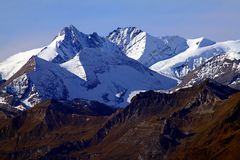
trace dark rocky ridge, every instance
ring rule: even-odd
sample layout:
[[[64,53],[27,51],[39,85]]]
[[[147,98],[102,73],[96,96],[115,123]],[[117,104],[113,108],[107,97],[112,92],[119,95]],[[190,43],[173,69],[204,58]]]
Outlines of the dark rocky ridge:
[[[211,80],[207,80],[202,83],[193,87],[180,90],[171,94],[161,93],[150,91],[138,94],[125,109],[120,109],[115,111],[111,108],[96,102],[85,101],[81,100],[69,101],[57,101],[53,100],[44,102],[3,123],[1,129],[0,149],[1,159],[42,159],[46,160],[55,159],[89,159],[93,160],[104,159],[144,159],[148,160],[163,159],[206,159],[209,157],[235,159],[239,158],[237,149],[240,148],[238,141],[239,133],[239,109],[240,97],[238,91]],[[224,148],[218,153],[220,145]],[[228,158],[230,154],[232,158]]]

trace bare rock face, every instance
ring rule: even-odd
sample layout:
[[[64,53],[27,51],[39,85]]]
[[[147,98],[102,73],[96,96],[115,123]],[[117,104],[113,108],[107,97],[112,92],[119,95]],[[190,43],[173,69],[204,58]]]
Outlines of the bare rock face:
[[[1,121],[0,138],[1,148],[0,146],[1,159],[39,159],[49,152],[53,152],[55,147],[73,142],[87,148],[88,141],[107,119],[115,110],[115,109],[97,102],[76,99],[72,101],[61,101],[51,100],[45,101],[30,109]],[[9,113],[11,111],[5,111],[5,113]]]

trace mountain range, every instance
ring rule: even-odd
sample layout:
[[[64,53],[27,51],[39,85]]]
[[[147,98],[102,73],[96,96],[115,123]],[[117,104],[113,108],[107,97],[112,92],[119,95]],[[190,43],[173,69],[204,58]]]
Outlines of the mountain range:
[[[90,100],[95,100],[116,107],[124,107],[129,103],[129,99],[139,91],[150,90],[168,90],[176,87],[179,83],[183,82],[180,86],[184,87],[184,84],[191,84],[202,80],[206,78],[213,78],[210,74],[214,74],[214,79],[223,73],[206,73],[203,71],[205,75],[198,75],[198,81],[196,78],[183,78],[190,72],[198,69],[203,65],[213,59],[219,59],[216,57],[222,55],[233,61],[229,63],[233,63],[239,59],[240,41],[230,41],[218,43],[205,38],[191,39],[187,39],[177,36],[155,37],[135,27],[119,28],[110,33],[106,38],[100,36],[96,33],[90,34],[85,34],[77,30],[74,26],[70,25],[69,27],[65,27],[53,40],[49,45],[41,48],[19,53],[12,56],[0,64],[0,72],[2,80],[6,81],[2,86],[1,102],[5,103],[5,98],[6,93],[14,97],[20,102],[13,105],[16,107],[24,109],[35,105],[43,100],[52,99],[62,99],[67,100],[76,98],[80,98]],[[238,87],[238,71],[234,71],[224,84]],[[235,68],[238,63],[232,64]]]
[[[137,61],[126,56],[119,48],[119,47],[107,39],[99,36],[95,33],[89,35],[81,33],[74,26],[70,26],[63,29],[48,46],[30,51],[17,54],[9,58],[0,65],[0,71],[3,79],[7,79],[3,87],[7,93],[18,98],[21,103],[18,103],[26,108],[31,107],[43,100],[50,99],[65,99],[81,98],[90,100],[94,100],[114,106],[126,106],[128,95],[135,90],[162,89],[168,89],[177,85],[176,81],[155,72],[151,70]]]
[[[18,53],[0,63],[0,159],[40,159],[44,160],[59,159],[89,159],[93,160],[104,159],[137,159],[141,160],[170,159],[240,159],[238,152],[240,148],[239,138],[240,128],[239,108],[240,70],[240,40],[215,42],[206,38],[187,39],[179,36],[170,36],[156,37],[135,27],[118,28],[105,37],[100,36],[96,33],[86,34],[79,31],[72,25],[62,29],[48,45],[40,48]]]

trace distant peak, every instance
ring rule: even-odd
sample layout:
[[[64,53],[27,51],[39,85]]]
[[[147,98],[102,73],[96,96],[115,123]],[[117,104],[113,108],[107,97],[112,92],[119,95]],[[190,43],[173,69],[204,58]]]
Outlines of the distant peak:
[[[51,46],[56,46],[57,43],[64,40],[64,39],[68,39],[69,40],[73,38],[74,37],[76,37],[82,32],[78,31],[78,30],[75,26],[71,25],[68,26],[63,28],[57,35],[58,36],[55,36],[50,45]]]
[[[200,39],[199,45],[197,46],[202,47],[209,46],[214,44],[217,43],[209,39],[202,37]]]
[[[118,30],[127,30],[131,32],[133,31],[137,31],[142,32],[142,30],[140,28],[136,27],[126,27],[120,28],[119,26]]]
[[[204,37],[200,37],[200,38],[193,39],[189,39],[188,42],[190,46],[195,46],[199,48],[204,47],[211,46],[209,45],[214,45],[216,42],[213,41]]]
[[[71,25],[70,25],[66,27],[65,27],[61,30],[60,35],[66,34],[77,33],[79,32],[77,28],[75,26]]]
[[[199,47],[203,47],[215,44],[216,42],[213,41],[204,37],[201,37],[197,39]]]
[[[91,38],[96,38],[101,37],[95,32],[94,32],[88,36]]]
[[[131,35],[133,36],[138,35],[138,34],[143,32],[142,30],[136,27],[122,27],[124,28],[119,27],[118,28],[111,32],[107,37],[109,37],[109,38],[113,36],[122,34],[127,35]]]
[[[77,39],[81,38],[88,37],[88,39],[100,39],[100,36],[95,32],[94,32],[91,34],[86,34],[79,31],[75,26],[71,25],[67,26],[69,27],[64,27],[60,33],[59,32],[59,36],[61,36],[65,35],[65,38],[72,39],[77,38]]]

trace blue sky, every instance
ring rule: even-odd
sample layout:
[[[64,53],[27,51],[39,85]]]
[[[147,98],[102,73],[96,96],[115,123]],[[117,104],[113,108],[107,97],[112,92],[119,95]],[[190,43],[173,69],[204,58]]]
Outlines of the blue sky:
[[[240,0],[150,0],[37,0],[1,0],[0,11],[0,61],[15,53],[43,46],[49,43],[60,30],[65,26],[72,24],[77,27],[80,31],[87,33],[96,32],[103,36],[107,34],[118,27],[132,26],[136,26],[149,33],[155,36],[178,35],[188,38],[195,38],[203,36],[216,41],[222,41],[232,39],[240,39],[240,8]]]

